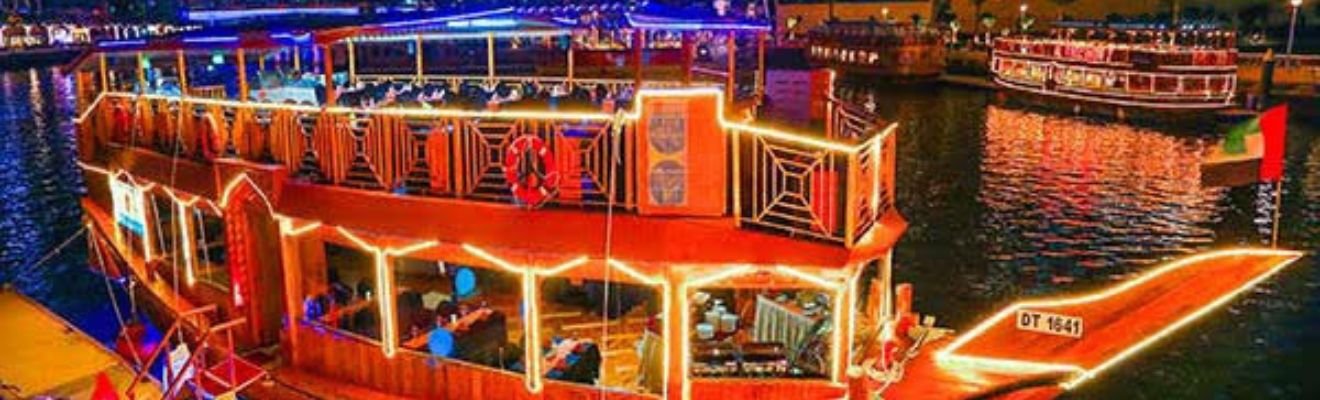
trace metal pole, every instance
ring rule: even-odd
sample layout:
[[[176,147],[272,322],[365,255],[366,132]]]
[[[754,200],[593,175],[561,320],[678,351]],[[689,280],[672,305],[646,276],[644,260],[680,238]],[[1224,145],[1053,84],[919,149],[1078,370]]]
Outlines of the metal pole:
[[[1279,239],[1279,231],[1281,215],[1281,203],[1283,187],[1283,178],[1279,177],[1275,186],[1275,196],[1272,231],[1271,246],[1273,248],[1277,248]]]
[[[1291,14],[1289,34],[1286,49],[1286,53],[1290,61],[1292,58],[1294,41],[1297,18],[1301,3],[1299,0],[1293,0],[1291,5],[1293,5]]]

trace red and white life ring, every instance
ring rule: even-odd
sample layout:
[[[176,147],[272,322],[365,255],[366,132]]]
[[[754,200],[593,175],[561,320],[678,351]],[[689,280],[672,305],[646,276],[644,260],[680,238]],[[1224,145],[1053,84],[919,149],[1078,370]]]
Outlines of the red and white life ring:
[[[515,139],[506,150],[503,162],[505,178],[516,201],[527,207],[536,207],[556,194],[561,178],[553,154],[541,138],[534,135],[523,135]]]

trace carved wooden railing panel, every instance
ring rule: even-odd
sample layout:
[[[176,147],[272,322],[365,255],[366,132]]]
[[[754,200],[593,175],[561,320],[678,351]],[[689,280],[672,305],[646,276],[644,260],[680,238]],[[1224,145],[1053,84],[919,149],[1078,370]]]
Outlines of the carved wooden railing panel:
[[[473,201],[515,202],[503,169],[510,146],[518,137],[531,135],[541,139],[561,177],[546,204],[563,207],[599,207],[611,202],[627,210],[636,207],[635,118],[611,118],[600,113],[579,118],[545,117],[518,111],[425,113],[389,109],[367,110],[231,102],[113,94],[103,98],[79,129],[91,126],[92,140],[157,149],[167,156],[176,148],[179,155],[205,162],[214,157],[232,157],[253,162],[284,165],[295,180],[426,196],[451,196]],[[729,135],[730,180],[726,187],[733,208],[728,213],[742,226],[851,246],[864,238],[892,208],[895,152],[894,125],[880,127],[875,117],[857,107],[832,107],[827,122],[829,138],[772,132],[740,123],[724,123]],[[142,142],[137,126],[152,126],[154,146]],[[135,121],[134,108],[153,110]]]
[[[742,198],[742,223],[793,235],[840,241],[844,235],[843,206],[840,201],[849,154],[816,148],[762,136],[739,134],[739,146],[749,149],[739,156],[743,187]]]

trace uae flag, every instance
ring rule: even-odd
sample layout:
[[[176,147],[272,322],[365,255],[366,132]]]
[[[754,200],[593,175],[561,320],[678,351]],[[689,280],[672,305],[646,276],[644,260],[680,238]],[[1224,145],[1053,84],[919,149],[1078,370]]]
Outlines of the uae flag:
[[[1257,117],[1237,126],[1230,130],[1223,144],[1223,152],[1229,154],[1242,154],[1248,152],[1248,142],[1253,140],[1257,134],[1263,143],[1260,162],[1259,179],[1268,182],[1278,181],[1282,178],[1284,166],[1283,160],[1284,154],[1288,108],[1287,103],[1269,109]]]

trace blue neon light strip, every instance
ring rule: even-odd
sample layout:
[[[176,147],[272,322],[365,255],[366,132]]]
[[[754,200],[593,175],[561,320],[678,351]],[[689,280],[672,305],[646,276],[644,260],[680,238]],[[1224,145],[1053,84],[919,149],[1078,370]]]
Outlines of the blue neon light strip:
[[[469,20],[488,17],[512,12],[514,8],[506,7],[506,8],[462,14],[449,15],[422,19],[389,22],[378,24],[377,27],[387,29],[402,28],[439,23],[447,23],[454,21]]]
[[[121,41],[104,41],[98,43],[98,47],[103,48],[137,47],[145,46],[147,42],[144,40],[123,40]]]
[[[331,7],[321,8],[268,8],[233,10],[213,10],[187,11],[186,18],[192,21],[212,21],[267,17],[298,16],[341,16],[352,17],[359,16],[361,11],[356,7]]]
[[[770,31],[770,26],[766,24],[750,23],[721,22],[662,18],[644,16],[640,17],[628,13],[627,18],[630,25],[636,28],[674,31],[697,30],[734,30],[757,31]]]
[[[193,44],[202,44],[225,43],[234,43],[239,41],[239,38],[235,36],[212,36],[210,37],[190,37],[182,39],[184,43]]]

